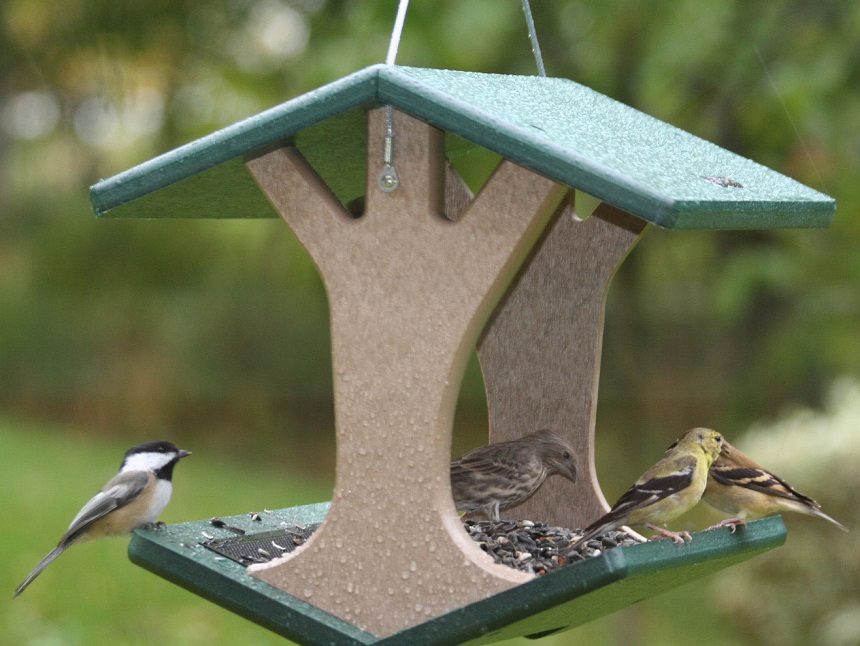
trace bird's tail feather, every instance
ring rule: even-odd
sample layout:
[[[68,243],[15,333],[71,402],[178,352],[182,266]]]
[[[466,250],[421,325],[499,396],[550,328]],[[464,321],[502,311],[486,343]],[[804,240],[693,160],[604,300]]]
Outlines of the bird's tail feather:
[[[49,565],[65,551],[69,545],[65,544],[66,545],[59,545],[46,555],[42,560],[25,579],[18,587],[14,593],[13,598],[21,594],[28,585]]]
[[[812,509],[811,512],[814,515],[830,522],[838,527],[844,531],[849,531],[849,529],[842,524],[819,509]]]
[[[616,526],[614,518],[607,521],[605,516],[583,530],[583,536],[570,546],[569,551],[572,552],[582,545],[596,536],[612,529]]]

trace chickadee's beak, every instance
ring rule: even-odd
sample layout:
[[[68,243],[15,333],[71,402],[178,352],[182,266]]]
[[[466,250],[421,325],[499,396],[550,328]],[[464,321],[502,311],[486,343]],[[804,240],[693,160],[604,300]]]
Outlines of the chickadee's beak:
[[[177,456],[177,460],[191,455],[190,451],[183,450],[179,449]]]

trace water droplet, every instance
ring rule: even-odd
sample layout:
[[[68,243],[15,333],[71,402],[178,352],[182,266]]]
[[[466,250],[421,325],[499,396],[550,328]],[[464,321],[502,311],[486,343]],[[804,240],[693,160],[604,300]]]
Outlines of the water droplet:
[[[312,597],[313,595],[313,590],[309,588],[305,588],[303,591],[303,596],[307,598],[308,597]]]
[[[411,572],[413,572],[417,571],[417,562],[413,560],[413,561],[410,562],[410,564],[409,568]]]

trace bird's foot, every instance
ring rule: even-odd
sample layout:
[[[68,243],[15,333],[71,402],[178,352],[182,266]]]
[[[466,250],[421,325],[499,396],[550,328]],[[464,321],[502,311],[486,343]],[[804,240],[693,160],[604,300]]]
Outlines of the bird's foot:
[[[648,542],[647,538],[635,531],[628,526],[625,525],[620,528],[620,530],[628,534],[632,539],[637,541],[641,543]]]
[[[735,533],[738,527],[746,524],[746,520],[741,518],[729,518],[721,521],[705,529],[705,531],[726,527],[730,528],[731,533]]]
[[[653,536],[648,540],[659,540],[665,538],[671,538],[675,544],[683,544],[686,542],[692,543],[692,536],[687,531],[675,532],[650,524],[645,525],[658,533]]]
[[[152,523],[146,523],[139,528],[151,531],[160,531],[164,530],[167,526],[163,521],[159,521]]]

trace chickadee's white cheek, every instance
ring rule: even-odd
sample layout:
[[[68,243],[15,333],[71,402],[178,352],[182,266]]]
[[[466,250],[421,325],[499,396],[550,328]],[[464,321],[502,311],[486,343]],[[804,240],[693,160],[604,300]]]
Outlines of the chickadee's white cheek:
[[[175,458],[175,454],[169,453],[149,452],[132,455],[127,458],[122,468],[123,471],[155,471],[167,465],[171,460]]]

